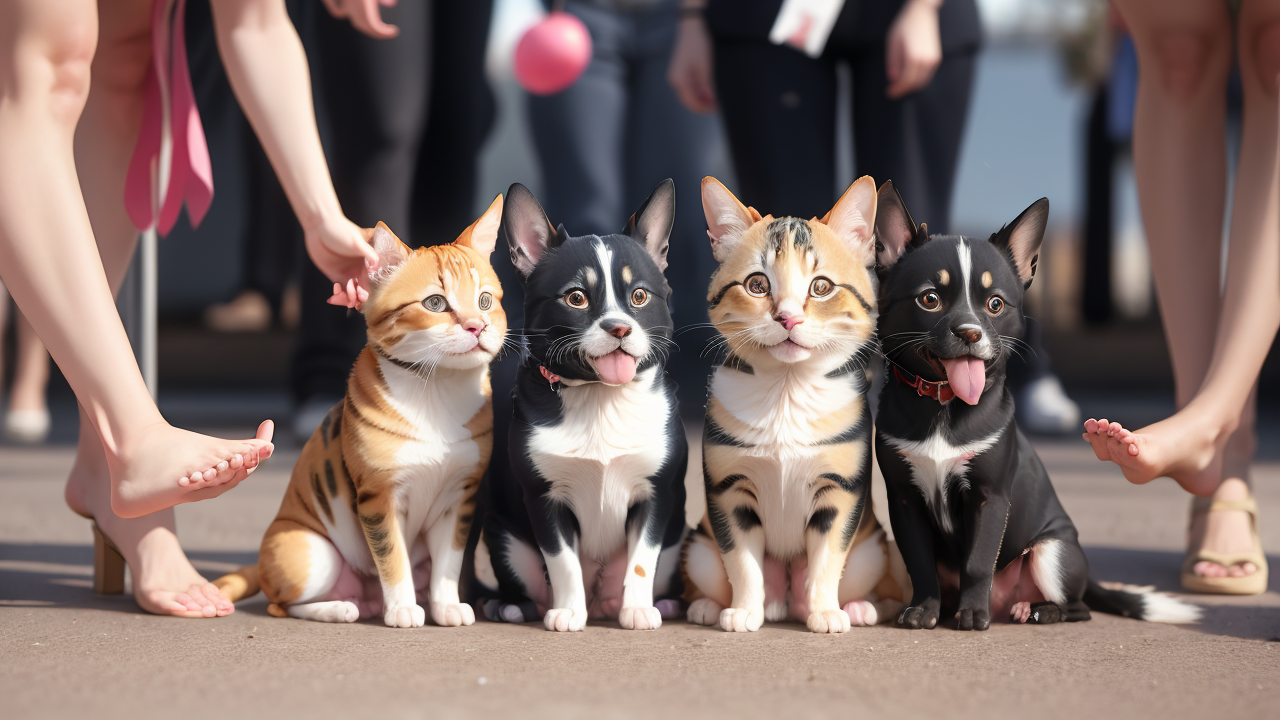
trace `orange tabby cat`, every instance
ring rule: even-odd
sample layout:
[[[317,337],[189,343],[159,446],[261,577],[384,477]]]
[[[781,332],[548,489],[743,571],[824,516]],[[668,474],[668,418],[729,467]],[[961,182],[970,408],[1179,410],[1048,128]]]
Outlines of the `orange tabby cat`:
[[[488,365],[505,342],[506,324],[499,281],[487,260],[496,243],[503,201],[500,195],[483,215],[452,244],[409,250],[380,222],[371,240],[382,261],[363,309],[368,325],[368,345],[354,364],[344,402],[332,410],[305,445],[278,514],[262,541],[258,564],[214,581],[232,601],[256,593],[259,583],[271,602],[271,614],[328,622],[350,622],[380,613],[389,627],[419,627],[426,621],[417,594],[424,589],[433,622],[449,627],[474,623],[473,609],[459,600],[458,583],[478,487],[492,449],[492,412]]]

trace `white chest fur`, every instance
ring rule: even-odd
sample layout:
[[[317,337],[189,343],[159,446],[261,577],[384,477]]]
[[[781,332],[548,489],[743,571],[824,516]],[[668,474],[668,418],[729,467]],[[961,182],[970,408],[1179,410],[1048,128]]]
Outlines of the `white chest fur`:
[[[551,483],[551,497],[572,507],[581,529],[580,551],[584,557],[603,560],[625,543],[625,523],[628,507],[653,492],[648,479],[664,464],[672,448],[666,428],[671,406],[661,387],[655,387],[658,367],[643,372],[629,384],[613,387],[596,382],[561,389],[559,396],[563,405],[563,421],[556,425],[534,428],[530,438],[530,459],[541,475]]]
[[[944,436],[941,430],[937,429],[928,437],[919,441],[911,441],[885,436],[886,442],[903,456],[911,467],[913,481],[922,492],[940,527],[947,532],[954,532],[947,502],[947,496],[950,481],[958,480],[964,488],[967,482],[965,476],[968,461],[989,449],[1001,437],[998,432],[982,439],[962,445],[953,445]]]

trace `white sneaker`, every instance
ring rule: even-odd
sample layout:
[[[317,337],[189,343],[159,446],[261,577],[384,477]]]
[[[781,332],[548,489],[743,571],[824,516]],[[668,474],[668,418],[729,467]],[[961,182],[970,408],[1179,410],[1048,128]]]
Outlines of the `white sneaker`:
[[[5,435],[9,440],[24,444],[41,444],[48,438],[51,423],[49,411],[45,410],[10,410],[5,417],[4,430]]]
[[[299,444],[304,444],[314,432],[332,408],[343,400],[343,397],[314,396],[304,401],[295,411],[292,422],[292,431]]]
[[[1020,428],[1033,434],[1048,435],[1062,435],[1080,431],[1080,410],[1078,405],[1067,396],[1057,376],[1051,374],[1027,384],[1017,401],[1016,407]]]

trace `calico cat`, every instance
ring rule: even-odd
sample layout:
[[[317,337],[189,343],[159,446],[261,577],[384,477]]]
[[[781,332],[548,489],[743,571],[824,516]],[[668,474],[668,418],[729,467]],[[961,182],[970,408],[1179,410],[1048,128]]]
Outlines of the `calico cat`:
[[[492,481],[481,539],[475,553],[476,577],[487,600],[483,607],[488,619],[518,622],[542,618],[548,631],[582,631],[588,618],[617,619],[624,629],[655,629],[680,610],[679,553],[684,534],[685,475],[688,448],[672,381],[664,369],[673,330],[668,304],[671,291],[663,275],[674,212],[674,184],[668,180],[659,185],[619,234],[570,236],[563,226],[554,230],[538,202],[524,186],[515,183],[508,192],[502,225],[525,290],[527,354],[517,374],[510,440],[510,474]]]
[[[368,344],[354,364],[344,402],[334,407],[304,446],[278,514],[263,538],[258,564],[214,581],[232,601],[256,593],[259,585],[271,601],[270,614],[327,622],[348,622],[380,614],[390,627],[420,627],[426,614],[418,599],[425,590],[433,622],[447,627],[473,624],[473,609],[459,600],[458,582],[480,482],[492,450],[492,410],[488,367],[506,340],[506,317],[501,305],[502,289],[488,259],[495,246],[504,201],[500,195],[483,215],[451,244],[410,250],[380,222],[371,241],[381,260],[363,310],[368,326]]]
[[[763,621],[800,620],[814,632],[837,633],[892,617],[910,594],[910,582],[900,556],[870,511],[871,418],[865,395],[864,359],[875,343],[874,225],[877,195],[873,179],[864,176],[852,185],[824,219],[774,218],[744,206],[715,178],[703,179],[702,198],[717,268],[709,289],[710,318],[721,336],[725,357],[712,376],[703,437],[707,515],[686,545],[684,559],[689,621],[737,632],[758,630]]]

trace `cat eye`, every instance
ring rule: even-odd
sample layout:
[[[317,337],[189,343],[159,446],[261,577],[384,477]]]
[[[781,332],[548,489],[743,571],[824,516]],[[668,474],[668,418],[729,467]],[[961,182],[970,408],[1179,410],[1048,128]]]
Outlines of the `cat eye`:
[[[992,295],[987,301],[986,306],[987,311],[993,316],[999,315],[1005,309],[1005,302],[1000,297]]]
[[[940,297],[935,290],[926,290],[919,295],[916,299],[918,305],[923,309],[930,311],[935,311],[939,309],[941,302]]]
[[[443,295],[437,294],[427,297],[423,302],[424,307],[431,312],[439,313],[448,310],[448,301]]]
[[[644,306],[649,301],[649,294],[644,288],[635,288],[631,294],[631,305],[638,308]]]
[[[478,306],[481,311],[488,311],[493,306],[493,296],[488,292],[483,292],[478,299]]]
[[[565,302],[571,307],[578,309],[582,309],[588,307],[588,301],[587,297],[583,291],[574,289],[565,296]]]
[[[835,288],[834,284],[828,279],[824,277],[818,277],[811,282],[810,293],[814,298],[823,298],[831,294]]]
[[[770,293],[770,285],[766,276],[761,273],[757,273],[748,277],[744,284],[744,286],[749,294],[755,297],[764,297]]]

